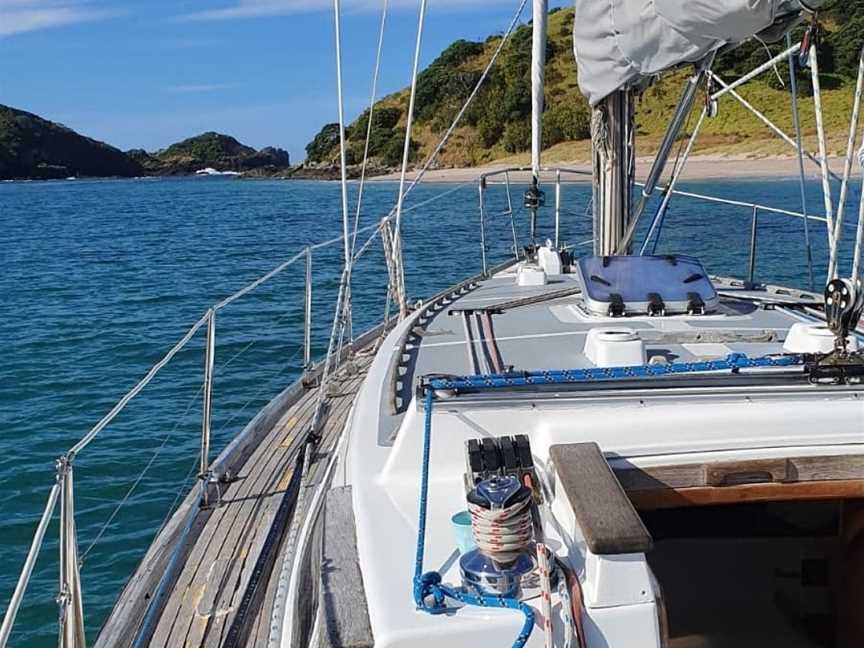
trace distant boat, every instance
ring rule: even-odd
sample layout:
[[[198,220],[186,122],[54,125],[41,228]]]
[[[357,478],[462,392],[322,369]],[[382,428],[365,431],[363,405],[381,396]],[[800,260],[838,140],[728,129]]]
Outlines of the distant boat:
[[[195,176],[240,176],[241,174],[235,171],[220,171],[211,167],[206,167],[208,168],[201,169],[195,172]]]

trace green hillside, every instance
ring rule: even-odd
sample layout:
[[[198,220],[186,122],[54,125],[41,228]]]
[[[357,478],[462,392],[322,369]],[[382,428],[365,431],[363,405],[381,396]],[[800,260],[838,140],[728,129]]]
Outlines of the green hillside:
[[[525,24],[515,30],[490,75],[439,160],[439,167],[473,166],[507,158],[521,161],[530,145],[530,67],[531,27]],[[589,136],[590,109],[578,89],[572,46],[573,9],[563,9],[550,12],[546,73],[546,108],[543,138],[548,160],[588,160],[590,147]],[[494,34],[484,42],[456,41],[422,72],[418,81],[416,123],[412,140],[414,158],[425,160],[475,85],[502,36]],[[827,33],[819,55],[826,127],[832,152],[843,149],[853,96],[858,54],[864,35],[864,0],[850,0],[824,13],[823,22]],[[722,99],[718,116],[706,121],[695,154],[763,157],[788,154],[792,151],[732,97]],[[647,89],[638,101],[638,154],[651,154],[665,128],[688,70],[669,75]],[[408,90],[404,89],[381,100],[375,107],[370,151],[378,165],[393,167],[401,161]],[[792,129],[787,68],[783,65],[743,87],[739,93],[789,133]],[[729,80],[769,59],[767,47],[755,40],[720,55],[714,71]],[[307,148],[307,163],[329,166],[338,158],[338,125],[327,124]],[[815,119],[808,73],[799,75],[801,119],[809,148],[815,149]],[[347,127],[349,165],[361,161],[368,118],[368,111]],[[783,49],[779,44],[768,47],[774,55]]]
[[[210,167],[225,171],[243,172],[253,175],[268,175],[285,172],[290,166],[290,157],[286,151],[272,147],[267,147],[258,151],[237,141],[234,137],[214,132],[206,132],[200,135],[183,140],[155,153],[148,153],[142,150],[133,150],[126,153],[150,173],[161,175],[179,175],[193,173],[200,169]]]
[[[119,150],[107,144],[80,135],[65,126],[49,121],[31,113],[0,104],[0,180],[21,178],[52,179],[74,176],[135,176],[142,172],[141,167]]]

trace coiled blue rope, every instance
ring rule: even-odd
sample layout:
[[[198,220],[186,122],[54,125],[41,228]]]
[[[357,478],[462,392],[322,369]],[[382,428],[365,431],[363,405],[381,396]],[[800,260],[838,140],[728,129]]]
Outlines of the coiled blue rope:
[[[639,378],[659,377],[692,373],[700,373],[727,370],[736,371],[741,369],[773,367],[778,368],[805,364],[801,355],[790,355],[766,356],[751,358],[741,353],[732,353],[724,359],[697,362],[601,368],[532,371],[504,374],[476,375],[457,377],[438,377],[428,380],[427,386],[435,390],[444,390],[460,392],[472,392],[517,387],[569,384],[588,382],[620,380]]]
[[[504,388],[642,378],[715,371],[765,367],[784,367],[804,364],[804,358],[799,355],[768,356],[751,358],[737,352],[722,360],[687,363],[606,368],[538,371],[509,374],[431,378],[425,386],[425,414],[417,545],[413,586],[413,594],[417,608],[431,614],[439,614],[449,611],[445,601],[449,598],[467,605],[521,610],[525,619],[520,633],[512,644],[512,648],[522,648],[530,637],[534,624],[534,612],[530,607],[516,598],[501,596],[475,595],[444,585],[438,572],[423,572],[427,515],[429,466],[431,443],[432,415],[436,390],[463,392],[474,392]]]
[[[444,585],[441,576],[437,571],[423,573],[428,496],[429,463],[430,459],[432,414],[434,402],[434,391],[427,388],[425,396],[425,416],[421,479],[421,489],[418,522],[418,534],[413,587],[413,594],[417,608],[431,614],[440,614],[449,610],[444,600],[449,598],[464,604],[473,606],[519,610],[524,614],[524,622],[519,634],[512,644],[512,648],[522,648],[528,640],[534,627],[534,612],[530,607],[516,598],[501,596],[475,595]]]

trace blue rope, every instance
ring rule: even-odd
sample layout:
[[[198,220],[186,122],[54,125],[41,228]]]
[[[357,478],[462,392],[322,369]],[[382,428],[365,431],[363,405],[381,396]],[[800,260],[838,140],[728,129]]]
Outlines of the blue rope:
[[[804,364],[804,357],[797,355],[767,356],[752,358],[740,353],[734,353],[721,360],[655,365],[643,365],[620,367],[532,371],[504,374],[476,375],[457,377],[436,377],[428,380],[427,388],[434,390],[444,390],[460,392],[470,392],[519,387],[569,384],[600,381],[609,381],[730,370],[734,372],[744,368],[786,367]]]
[[[663,376],[691,373],[763,367],[784,367],[804,364],[804,358],[798,355],[770,356],[751,358],[737,352],[722,360],[687,363],[606,368],[538,371],[495,375],[431,378],[425,386],[425,413],[417,544],[413,585],[413,595],[417,609],[432,614],[440,614],[451,610],[444,601],[448,598],[467,605],[518,610],[524,614],[524,622],[519,634],[512,644],[512,648],[522,648],[528,640],[534,627],[534,613],[531,607],[515,598],[503,596],[476,595],[444,585],[439,572],[423,572],[428,503],[428,488],[433,408],[436,390],[467,392],[526,386],[549,385]]]
[[[432,413],[434,401],[434,391],[427,388],[425,398],[425,413],[424,436],[421,476],[421,489],[418,522],[418,535],[413,586],[413,594],[417,608],[431,614],[440,614],[449,611],[444,599],[449,598],[467,605],[518,610],[524,614],[524,622],[519,634],[512,644],[512,648],[523,648],[530,636],[534,626],[534,612],[529,606],[517,599],[503,596],[475,595],[444,585],[440,574],[435,571],[423,573],[428,496],[428,485],[431,436]]]

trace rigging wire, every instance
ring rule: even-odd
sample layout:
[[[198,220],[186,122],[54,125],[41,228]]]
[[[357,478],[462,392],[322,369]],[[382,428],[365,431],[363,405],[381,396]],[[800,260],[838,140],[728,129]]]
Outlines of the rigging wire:
[[[150,459],[128,489],[125,495],[117,504],[108,518],[101,526],[95,537],[81,555],[79,559],[79,566],[83,566],[88,555],[101,539],[108,528],[133,494],[160,454],[186,417],[203,392],[203,383],[189,401],[185,410],[175,422],[174,426],[164,437],[161,443],[155,450]]]
[[[353,271],[353,262],[357,239],[357,235],[362,207],[368,162],[373,122],[375,102],[380,71],[389,0],[384,0],[381,15],[376,55],[367,121],[367,125],[356,207],[352,231],[350,254],[352,262],[348,269],[347,282],[347,294],[342,315],[343,325],[340,329],[337,353],[341,354],[345,333],[347,327],[349,338],[353,337],[353,326],[351,288],[351,282]]]
[[[278,367],[278,372],[266,380],[255,394],[221,426],[216,432],[216,436],[222,433],[232,422],[238,418],[247,407],[258,399],[261,395],[272,383],[275,379],[282,376],[287,370],[291,368],[292,364],[304,349],[301,345],[295,352],[282,366]]]
[[[191,339],[194,335],[209,318],[209,311],[198,320],[178,342],[166,353],[128,393],[120,399],[116,405],[76,444],[67,453],[67,457],[73,457],[86,447],[125,407],[156,375]]]
[[[455,117],[450,126],[418,172],[416,173],[409,186],[405,189],[403,195],[400,181],[400,200],[404,200],[411,192],[417,186],[421,183],[425,175],[431,167],[461,121],[468,108],[476,97],[503,49],[508,42],[527,4],[527,0],[521,0],[517,9],[492,56],[483,71],[472,91]],[[394,255],[398,253],[401,259],[401,246],[398,250],[394,250]],[[393,216],[396,209],[393,209],[387,217],[389,219]],[[397,238],[399,229],[397,225]]]
[[[799,171],[799,184],[802,214],[804,215],[804,228],[805,250],[808,272],[810,291],[815,289],[813,269],[812,251],[809,228],[809,220],[807,216],[806,183],[803,156],[803,144],[798,104],[798,93],[796,73],[796,56],[790,51],[787,57],[789,69],[793,124],[797,147],[797,155]],[[787,50],[791,50],[791,35],[787,33],[786,38]]]
[[[196,457],[186,475],[180,482],[174,499],[170,507],[159,528],[154,535],[154,538],[159,536],[166,526],[176,511],[180,500],[184,494],[188,493],[187,486],[195,475],[200,467],[199,463],[200,459]]]
[[[823,197],[830,254],[829,261],[829,271],[828,276],[829,280],[833,278],[833,272],[836,268],[835,258],[836,252],[834,229],[833,201],[831,191],[827,154],[827,147],[824,127],[817,51],[815,43],[811,40],[808,59],[811,74],[818,145]]]
[[[340,157],[341,191],[344,250],[346,268],[350,263],[349,225],[346,152],[345,124],[344,115],[342,69],[341,36],[341,0],[334,0],[334,15],[335,37],[337,93],[338,113],[338,118],[340,133]]]
[[[373,76],[365,141],[354,222],[351,249],[353,255],[356,246],[357,234],[363,199],[372,130],[375,102],[379,77],[387,16],[389,0],[383,0],[383,4],[378,37],[378,42]]]
[[[835,246],[839,249],[839,244],[842,237],[842,227],[849,180],[854,154],[855,141],[859,123],[862,94],[864,90],[864,48],[859,52],[859,65],[847,143],[843,177],[837,206],[836,219],[834,225],[834,238]],[[833,267],[829,269],[829,278],[835,277],[837,273],[838,257],[840,253],[836,252],[832,254]]]
[[[862,248],[862,242],[864,242],[864,143],[858,153],[859,164],[862,168],[862,184],[859,201],[858,222],[857,221],[855,244],[854,244],[851,276],[853,281],[859,278],[860,274],[860,264]]]
[[[427,0],[420,0],[420,5],[409,100],[405,131],[405,136],[396,209],[393,254],[396,271],[396,292],[399,303],[400,319],[404,319],[407,314],[407,306],[405,294],[404,269],[402,260],[401,239],[401,222],[404,198],[407,169],[411,148],[411,138],[415,106],[418,74],[425,20]]]

